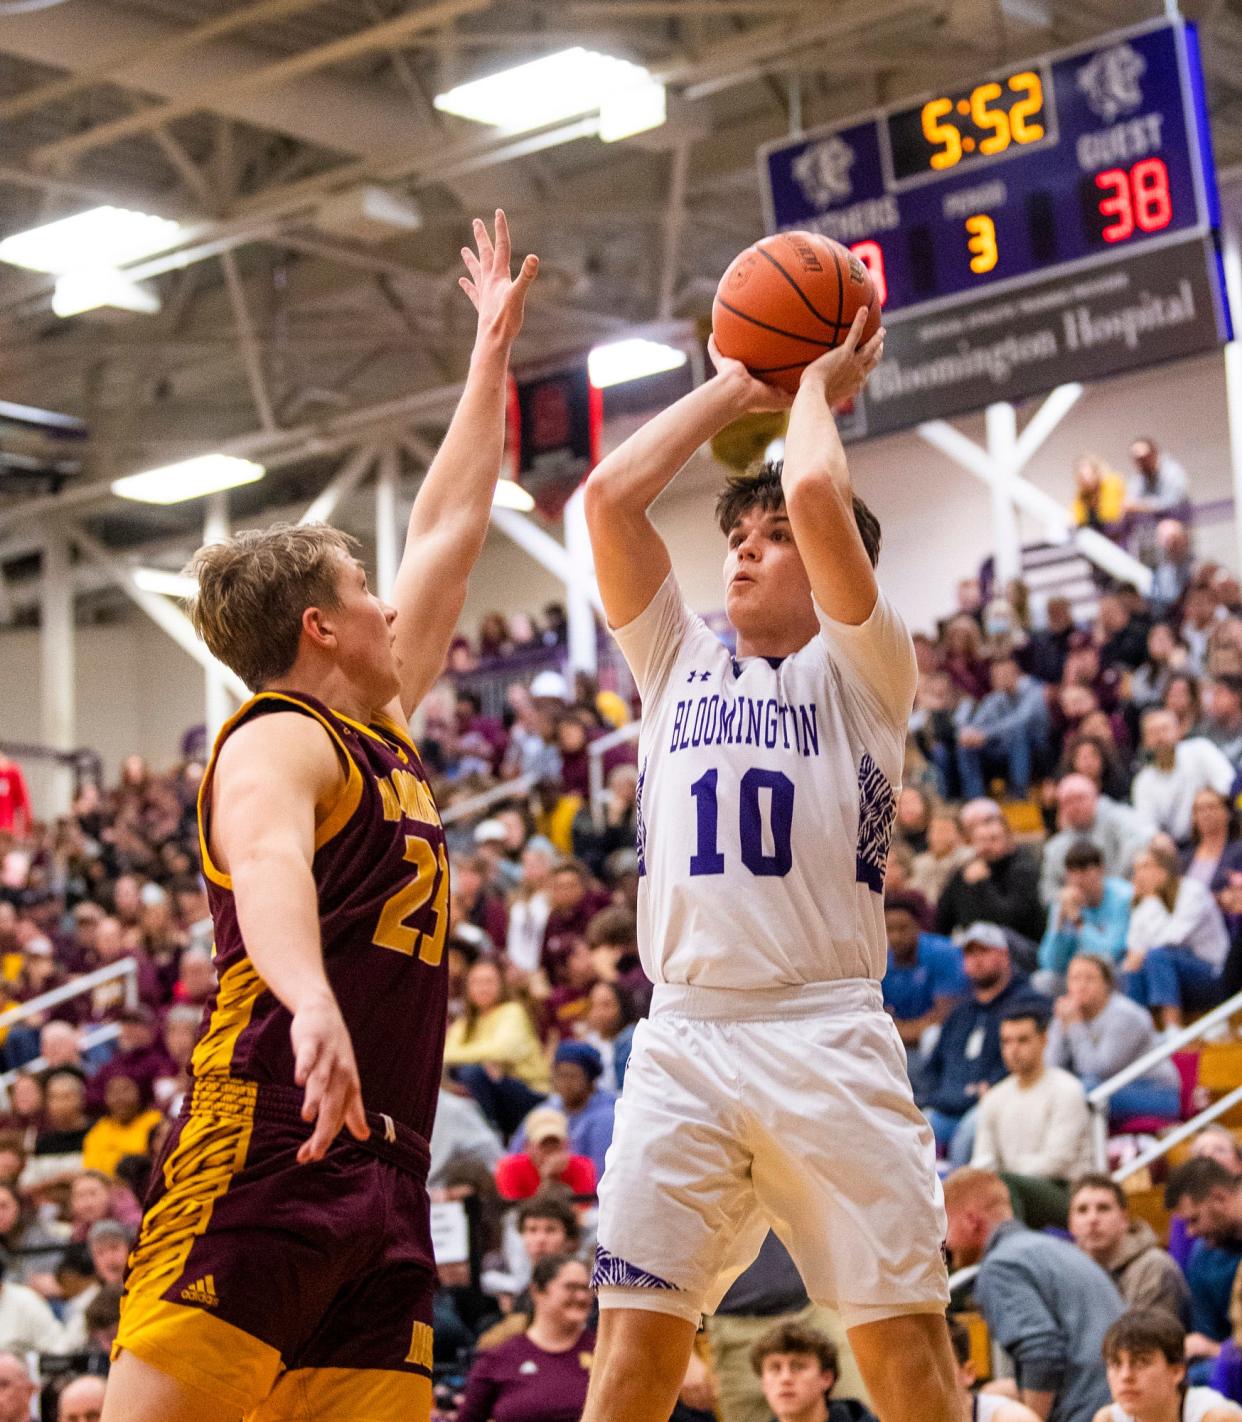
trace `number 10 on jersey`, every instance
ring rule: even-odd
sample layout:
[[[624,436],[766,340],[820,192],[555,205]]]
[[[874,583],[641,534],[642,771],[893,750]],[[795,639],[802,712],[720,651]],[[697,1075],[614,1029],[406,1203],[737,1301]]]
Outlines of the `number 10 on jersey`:
[[[740,780],[738,836],[742,863],[753,875],[761,877],[784,877],[792,867],[792,823],[795,793],[794,783],[783,772],[752,768]],[[719,770],[713,767],[690,786],[695,803],[697,822],[697,846],[690,859],[689,872],[692,877],[724,874],[725,858],[721,851],[718,796]],[[771,853],[766,851],[764,843],[764,817],[761,794],[768,791]]]

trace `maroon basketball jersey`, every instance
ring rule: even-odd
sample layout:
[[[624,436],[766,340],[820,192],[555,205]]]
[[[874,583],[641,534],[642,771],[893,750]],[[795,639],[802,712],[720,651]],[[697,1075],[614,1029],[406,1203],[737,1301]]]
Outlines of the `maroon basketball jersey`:
[[[294,1061],[290,1040],[291,1014],[264,985],[245,950],[230,879],[212,862],[208,847],[211,782],[220,747],[237,727],[259,715],[293,711],[316,719],[332,738],[345,773],[345,786],[316,829],[314,865],[325,970],[352,1038],[366,1109],[387,1114],[429,1139],[441,1075],[447,1001],[447,966],[443,960],[448,923],[448,868],[442,827],[418,753],[405,730],[386,718],[366,727],[304,694],[263,691],[245,705],[221,730],[198,797],[200,840],[214,928],[218,981],[192,1061],[193,1077],[230,1076],[293,1087]]]

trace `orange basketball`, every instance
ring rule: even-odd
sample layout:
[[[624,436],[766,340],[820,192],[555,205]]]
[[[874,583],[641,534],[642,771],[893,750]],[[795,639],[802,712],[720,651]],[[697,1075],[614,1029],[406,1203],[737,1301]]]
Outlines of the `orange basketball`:
[[[862,336],[865,342],[880,326],[880,311],[870,273],[862,261],[834,239],[803,231],[790,231],[762,238],[735,258],[721,278],[713,304],[712,323],[716,345],[722,355],[741,360],[752,373],[764,381],[794,393],[805,365],[845,340],[858,308],[870,305],[871,313]]]

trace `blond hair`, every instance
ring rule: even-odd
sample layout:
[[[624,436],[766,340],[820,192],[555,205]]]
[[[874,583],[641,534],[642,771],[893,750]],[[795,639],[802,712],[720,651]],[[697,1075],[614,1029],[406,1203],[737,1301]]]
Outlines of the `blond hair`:
[[[185,571],[198,582],[198,590],[187,606],[194,628],[212,653],[255,691],[289,672],[297,657],[303,614],[311,606],[333,609],[340,605],[337,584],[340,555],[351,556],[357,542],[342,531],[320,524],[298,525],[276,524],[266,529],[242,531],[226,541],[199,548]]]
[[[1012,1209],[1008,1188],[998,1174],[992,1171],[973,1167],[963,1167],[953,1172],[945,1181],[943,1188],[944,1203],[946,1210],[969,1205],[988,1214],[1002,1207],[1008,1210]]]

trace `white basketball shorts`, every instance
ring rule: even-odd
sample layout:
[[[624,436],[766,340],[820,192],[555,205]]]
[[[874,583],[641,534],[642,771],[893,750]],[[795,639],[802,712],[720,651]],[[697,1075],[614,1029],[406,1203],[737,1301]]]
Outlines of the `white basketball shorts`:
[[[789,1249],[813,1301],[839,1310],[847,1327],[903,1314],[943,1312],[949,1300],[942,1250],[946,1224],[931,1129],[913,1102],[901,1040],[884,1009],[878,982],[851,980],[752,992],[658,984],[650,1018],[637,1028],[600,1191],[599,1245],[594,1275],[602,1307],[639,1307],[690,1318],[714,1311],[731,1283],[753,1260],[770,1225]]]

